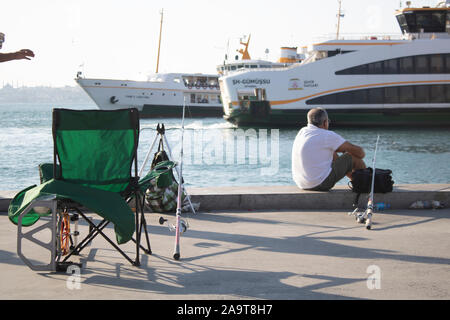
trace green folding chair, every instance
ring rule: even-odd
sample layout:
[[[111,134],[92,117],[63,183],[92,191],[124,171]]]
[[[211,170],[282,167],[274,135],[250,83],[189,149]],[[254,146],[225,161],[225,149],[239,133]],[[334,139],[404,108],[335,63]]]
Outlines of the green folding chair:
[[[176,165],[172,162],[164,163],[150,173],[140,183],[137,171],[137,152],[139,137],[139,118],[137,109],[123,109],[110,111],[96,110],[83,110],[53,109],[53,163],[40,166],[41,185],[30,187],[18,193],[12,201],[9,208],[9,219],[18,226],[18,255],[32,270],[54,270],[63,269],[72,263],[67,260],[73,255],[77,255],[95,238],[100,235],[107,241],[127,260],[133,265],[140,266],[140,249],[151,255],[151,249],[144,212],[144,196],[143,191],[149,181],[170,170]],[[35,265],[22,254],[22,239],[27,239],[51,251],[50,263],[45,265]],[[67,233],[68,219],[76,222],[80,216],[89,224],[89,232],[83,240],[74,244],[71,237],[78,234]],[[51,220],[36,231],[24,232],[22,227],[33,225],[40,217],[51,214]],[[51,228],[52,238],[49,245],[35,239],[34,234],[44,228]],[[130,258],[118,245],[128,242],[130,239],[135,243],[135,259]],[[102,231],[111,221],[114,225],[117,245]],[[101,216],[103,220],[95,225],[86,214],[86,209]],[[146,236],[146,248],[141,244],[142,231]],[[67,249],[69,241],[71,246]]]

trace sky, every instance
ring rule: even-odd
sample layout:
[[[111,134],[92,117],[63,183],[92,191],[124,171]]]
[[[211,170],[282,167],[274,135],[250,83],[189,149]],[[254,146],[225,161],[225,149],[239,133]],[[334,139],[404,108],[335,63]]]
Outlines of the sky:
[[[81,70],[86,77],[97,78],[143,80],[151,73],[156,71],[161,12],[164,11],[159,67],[159,72],[178,72],[215,73],[216,66],[222,63],[226,53],[230,57],[236,56],[240,39],[251,33],[249,52],[253,59],[278,60],[281,46],[302,47],[336,35],[338,0],[305,1],[301,0],[132,0],[25,0],[19,1],[5,0],[2,4],[2,15],[0,19],[0,31],[6,35],[1,52],[11,52],[23,49],[32,49],[36,56],[31,60],[22,60],[0,63],[0,86],[8,84],[15,86],[74,86],[76,73]],[[395,10],[406,6],[406,0],[342,0],[343,17],[340,27],[340,33],[342,37],[383,34],[400,35],[400,30],[394,16]],[[434,6],[439,2],[434,0],[412,0],[412,7]]]

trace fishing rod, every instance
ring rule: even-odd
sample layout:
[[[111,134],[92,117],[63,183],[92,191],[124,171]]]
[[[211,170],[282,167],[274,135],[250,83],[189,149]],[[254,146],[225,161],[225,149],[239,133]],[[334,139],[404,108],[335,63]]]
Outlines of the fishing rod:
[[[365,226],[367,230],[371,229],[372,222],[372,218],[374,207],[374,192],[375,176],[376,168],[375,170],[376,156],[379,139],[379,135],[378,134],[375,146],[375,150],[373,158],[372,171],[371,191],[370,193],[367,208],[363,213],[357,215],[357,222],[360,223],[364,223],[365,221]]]
[[[182,222],[181,216],[182,204],[183,180],[182,176],[183,162],[183,153],[184,145],[183,147],[184,135],[184,131],[185,109],[185,97],[184,99],[183,105],[182,120],[181,143],[180,156],[180,160],[179,179],[177,199],[176,219],[175,226],[175,242],[173,258],[176,260],[180,260],[180,229]],[[187,225],[183,222],[183,233],[187,229]]]

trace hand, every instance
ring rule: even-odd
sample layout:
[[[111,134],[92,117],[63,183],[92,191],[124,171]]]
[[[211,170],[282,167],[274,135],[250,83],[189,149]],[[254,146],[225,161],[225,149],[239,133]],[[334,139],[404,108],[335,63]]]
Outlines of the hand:
[[[35,56],[33,52],[34,51],[32,51],[28,49],[22,49],[22,50],[15,52],[15,59],[19,60],[20,59],[32,60],[28,57],[33,57]]]

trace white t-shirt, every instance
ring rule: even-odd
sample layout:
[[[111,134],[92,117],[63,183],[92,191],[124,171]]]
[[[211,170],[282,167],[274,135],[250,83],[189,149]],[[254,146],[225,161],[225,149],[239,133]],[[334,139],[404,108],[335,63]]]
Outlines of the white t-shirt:
[[[309,124],[300,130],[295,139],[292,152],[292,169],[293,179],[298,186],[303,189],[313,188],[321,184],[327,178],[331,171],[331,166],[333,159],[333,155],[337,148],[343,144],[346,140],[338,134],[332,131],[316,127],[315,125]]]

